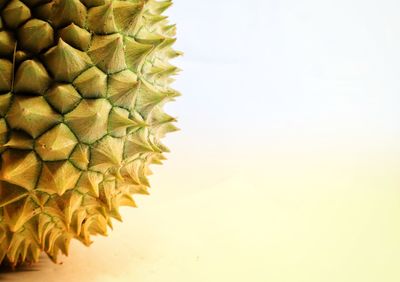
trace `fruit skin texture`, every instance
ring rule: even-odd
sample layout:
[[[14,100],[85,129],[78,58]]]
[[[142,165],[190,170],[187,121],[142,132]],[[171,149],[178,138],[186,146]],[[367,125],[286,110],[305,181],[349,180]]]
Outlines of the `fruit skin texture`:
[[[37,262],[43,250],[55,263],[60,252],[67,255],[70,241],[75,238],[87,245],[91,244],[91,235],[107,235],[108,227],[112,228],[112,218],[120,220],[119,206],[136,206],[132,194],[148,194],[149,183],[146,177],[150,174],[149,164],[160,164],[168,150],[159,140],[167,133],[177,130],[173,123],[177,120],[163,111],[163,105],[180,95],[169,86],[178,69],[170,64],[169,60],[181,54],[172,48],[175,38],[175,26],[169,24],[163,13],[172,3],[168,0],[0,0],[0,153],[1,157],[0,180],[0,264],[5,261],[14,266],[26,262]]]

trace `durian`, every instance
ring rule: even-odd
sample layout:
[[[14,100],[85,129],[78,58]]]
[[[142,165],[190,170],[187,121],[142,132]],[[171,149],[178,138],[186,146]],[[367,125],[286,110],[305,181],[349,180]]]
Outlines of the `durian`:
[[[91,235],[107,235],[108,229],[112,227],[112,219],[122,220],[118,209],[122,206],[136,206],[132,194],[148,194],[150,164],[160,164],[165,158],[164,153],[170,151],[160,141],[166,133],[178,130],[175,126],[176,119],[163,111],[163,105],[181,95],[171,87],[173,77],[179,70],[168,61],[181,54],[173,49],[175,38],[175,25],[170,24],[163,12],[172,4],[171,0],[0,0],[0,263],[7,262],[14,266],[27,262],[38,262],[40,254],[44,251],[55,263],[59,254],[67,255],[71,239],[76,239],[87,245],[92,244]]]

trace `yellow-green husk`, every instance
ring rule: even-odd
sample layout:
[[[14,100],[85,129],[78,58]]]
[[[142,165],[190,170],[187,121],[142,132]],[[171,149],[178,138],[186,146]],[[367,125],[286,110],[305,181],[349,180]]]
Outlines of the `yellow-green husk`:
[[[70,241],[75,238],[87,245],[91,244],[91,235],[106,235],[113,219],[121,220],[119,210],[121,206],[136,206],[132,194],[148,194],[149,164],[160,164],[168,150],[159,140],[167,133],[178,129],[174,125],[175,119],[163,111],[163,105],[180,94],[171,88],[172,76],[179,70],[168,62],[180,54],[171,47],[175,41],[175,26],[169,24],[164,12],[172,3],[168,0],[0,0],[0,153],[1,157],[0,180],[0,264],[6,260],[14,266],[26,262],[37,262],[42,251],[55,261],[60,253],[67,255]]]

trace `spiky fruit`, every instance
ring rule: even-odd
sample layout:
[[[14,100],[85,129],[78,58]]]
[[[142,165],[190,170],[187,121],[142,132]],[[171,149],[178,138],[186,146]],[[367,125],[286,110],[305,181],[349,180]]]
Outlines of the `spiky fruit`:
[[[1,157],[0,180],[0,263],[6,259],[14,266],[23,262],[36,262],[43,250],[55,262],[60,251],[67,256],[70,239],[76,238],[88,246],[91,242],[91,235],[101,234],[106,236],[108,227],[112,227],[112,218],[120,220],[119,206],[135,206],[132,194],[147,194],[149,184],[146,176],[150,174],[149,165],[161,163],[164,158],[163,153],[169,150],[159,141],[168,132],[175,131],[174,118],[163,112],[163,105],[180,94],[169,86],[177,68],[169,64],[170,59],[180,54],[171,48],[175,40],[175,29],[162,14],[172,4],[169,0],[0,0],[0,153]]]

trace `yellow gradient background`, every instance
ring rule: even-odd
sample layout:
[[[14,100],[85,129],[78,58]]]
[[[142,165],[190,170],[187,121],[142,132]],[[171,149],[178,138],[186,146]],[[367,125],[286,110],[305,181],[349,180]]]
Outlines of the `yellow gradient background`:
[[[122,209],[124,223],[116,223],[108,238],[98,237],[89,249],[74,241],[68,258],[61,257],[62,265],[53,265],[46,257],[31,270],[14,273],[0,272],[0,280],[40,282],[53,281],[110,282],[352,282],[396,282],[400,281],[400,42],[399,2],[387,0],[248,0],[176,0],[169,13],[171,21],[178,24],[178,49],[185,51],[185,56],[175,62],[183,71],[174,86],[184,94],[174,103],[166,107],[167,112],[178,117],[181,130],[167,137],[164,142],[171,150],[164,165],[153,167],[151,197],[137,196],[138,209]]]

